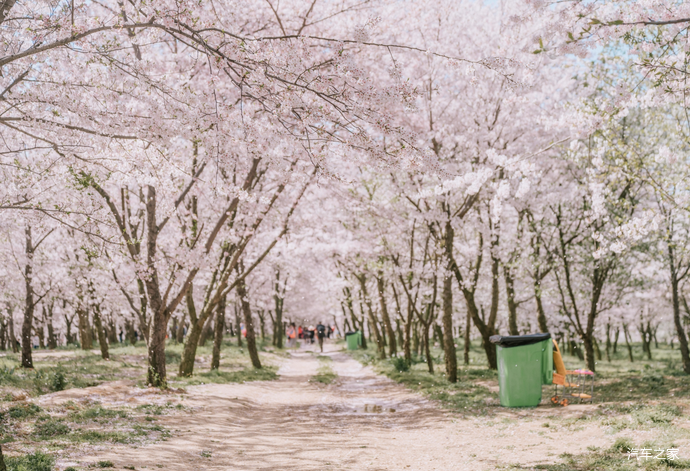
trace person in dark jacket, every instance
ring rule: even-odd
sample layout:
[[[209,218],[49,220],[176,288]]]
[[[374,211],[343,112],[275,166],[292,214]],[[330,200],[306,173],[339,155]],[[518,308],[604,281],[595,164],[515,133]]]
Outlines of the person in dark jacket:
[[[326,327],[320,322],[319,322],[316,327],[315,331],[318,341],[321,353],[322,351],[323,353],[323,347],[324,339],[326,336]]]

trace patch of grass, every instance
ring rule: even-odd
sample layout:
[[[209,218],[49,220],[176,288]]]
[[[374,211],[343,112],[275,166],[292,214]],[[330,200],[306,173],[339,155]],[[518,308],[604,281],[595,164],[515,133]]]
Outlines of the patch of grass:
[[[135,442],[136,433],[125,433],[117,431],[113,431],[103,432],[95,430],[80,430],[72,433],[69,437],[73,442],[85,442],[93,444],[103,442],[107,442],[125,444],[129,444]]]
[[[311,377],[309,381],[318,382],[324,384],[330,384],[337,380],[337,374],[333,372],[330,368],[322,367],[318,369],[317,374]]]
[[[37,421],[34,427],[34,435],[40,439],[49,439],[69,435],[72,429],[62,420],[58,419],[58,420],[49,419],[42,421]]]
[[[36,453],[29,454],[22,457],[6,457],[5,460],[7,471],[52,471],[55,460],[52,456],[39,452],[34,452]]]
[[[391,358],[391,365],[396,369],[394,370],[396,370],[401,373],[409,371],[411,365],[408,362],[404,357],[395,357]]]
[[[105,362],[101,357],[90,352],[74,351],[73,349],[60,356],[42,358],[34,360],[35,370],[25,370],[20,367],[19,358],[15,355],[8,355],[0,359],[0,385],[21,389],[28,396],[35,396],[52,392],[64,390],[70,387],[80,388],[98,385],[105,381],[120,379],[131,375],[133,370],[143,375],[145,371],[144,367],[128,368],[123,368],[118,361]],[[111,351],[112,357],[116,361],[119,348],[115,347]],[[69,349],[59,348],[56,353]]]
[[[166,410],[165,406],[157,404],[143,404],[136,407],[136,409],[143,412],[148,415],[163,415]]]
[[[34,404],[29,403],[10,407],[7,411],[0,416],[0,418],[8,417],[14,419],[26,419],[34,416],[40,413],[42,409],[38,406]]]
[[[388,360],[381,361],[362,350],[351,352],[356,359],[365,364],[372,365],[378,373],[383,374],[396,381],[414,390],[421,392],[431,399],[439,402],[442,407],[451,410],[464,414],[488,415],[498,404],[497,396],[486,387],[475,382],[479,379],[495,379],[497,373],[486,368],[458,368],[458,382],[453,384],[446,380],[442,369],[444,365],[435,365],[436,373],[432,375],[428,372],[426,363],[413,363],[407,371],[400,371],[394,363]]]
[[[146,425],[137,425],[139,424],[133,426],[134,434],[140,436],[148,436],[152,432],[160,432],[160,438],[169,438],[171,435],[170,431],[164,427],[156,424]]]
[[[564,462],[555,464],[543,464],[528,468],[518,468],[522,469],[535,469],[553,471],[588,471],[592,470],[603,471],[632,471],[642,469],[651,471],[681,469],[690,469],[690,460],[681,458],[669,459],[669,455],[665,451],[671,448],[678,448],[670,444],[663,445],[652,443],[646,443],[636,448],[629,439],[619,439],[611,448],[604,450],[594,448],[588,453],[574,455],[566,453],[560,456]],[[643,448],[648,450],[650,456],[646,458],[638,452]],[[629,453],[638,450],[637,457]],[[659,459],[655,458],[663,451]]]
[[[67,381],[65,375],[60,371],[56,371],[51,375],[50,380],[50,386],[52,391],[62,391],[66,389]]]
[[[127,418],[128,416],[126,412],[121,410],[116,410],[104,408],[101,406],[95,406],[76,413],[72,414],[71,418],[76,421],[83,420],[111,419],[118,418]]]
[[[609,433],[617,433],[624,429],[639,430],[655,430],[663,432],[665,436],[672,436],[679,438],[690,436],[690,432],[686,428],[674,426],[674,421],[683,415],[682,409],[676,405],[664,403],[656,404],[632,403],[630,404],[607,404],[599,406],[598,410],[591,418],[599,420],[602,425],[608,427]]]
[[[330,365],[333,359],[328,356],[320,355],[316,357],[320,364],[320,366],[317,371],[317,374],[311,377],[309,381],[312,382],[318,382],[324,384],[330,384],[337,380],[337,374],[333,370]]]
[[[55,355],[36,357],[34,361],[35,370],[22,369],[19,354],[8,353],[0,358],[0,397],[7,401],[16,401],[16,390],[21,390],[19,394],[31,397],[70,388],[84,388],[98,385],[108,381],[131,379],[145,386],[147,349],[144,342],[138,342],[136,346],[128,344],[115,344],[110,346],[111,361],[104,361],[99,354],[81,350],[72,345],[54,350]],[[185,384],[245,382],[277,379],[276,368],[269,367],[259,370],[252,369],[247,351],[237,347],[234,339],[227,338],[223,343],[221,363],[221,374],[204,371],[191,378],[169,378]],[[166,346],[166,362],[171,366],[170,370],[175,371],[180,361],[183,345],[172,342]],[[212,342],[207,342],[206,346],[200,346],[197,351],[197,358],[210,358],[212,351]],[[270,347],[273,355],[286,355],[285,350],[277,350],[271,347],[271,340],[258,342],[260,346]],[[12,388],[9,392],[4,388]]]
[[[100,461],[88,467],[97,468],[113,468],[115,464],[111,461]]]

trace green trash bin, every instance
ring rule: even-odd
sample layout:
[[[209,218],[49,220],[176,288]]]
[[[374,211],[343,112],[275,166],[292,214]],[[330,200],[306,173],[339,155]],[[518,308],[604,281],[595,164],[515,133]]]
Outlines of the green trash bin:
[[[542,384],[552,384],[553,374],[553,348],[550,333],[519,336],[493,336],[489,339],[496,345],[499,385],[499,392],[500,404],[505,407],[535,407],[542,401]]]
[[[355,332],[348,332],[344,335],[346,336],[347,348],[349,350],[357,350],[361,344],[361,334],[360,330]]]

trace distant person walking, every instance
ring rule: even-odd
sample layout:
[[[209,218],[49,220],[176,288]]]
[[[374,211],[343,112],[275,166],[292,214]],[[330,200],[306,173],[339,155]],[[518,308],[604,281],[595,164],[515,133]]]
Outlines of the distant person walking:
[[[320,349],[321,352],[323,352],[323,347],[324,339],[326,335],[326,327],[320,322],[319,322],[316,327],[316,336],[317,336]]]
[[[287,345],[288,348],[292,348],[295,346],[296,340],[296,336],[297,332],[296,331],[295,325],[296,324],[292,323],[288,326],[287,332],[287,336],[288,340]]]

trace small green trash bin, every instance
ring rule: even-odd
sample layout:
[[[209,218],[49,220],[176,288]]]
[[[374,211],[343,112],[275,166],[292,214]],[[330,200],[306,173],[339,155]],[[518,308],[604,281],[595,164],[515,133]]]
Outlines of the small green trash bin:
[[[361,344],[361,334],[360,330],[355,332],[348,332],[344,335],[346,336],[347,348],[349,350],[357,350]]]
[[[519,336],[493,336],[489,339],[496,345],[499,385],[499,392],[500,404],[505,407],[535,407],[540,403],[542,395],[542,384],[552,384],[553,372],[553,349],[550,333]]]

